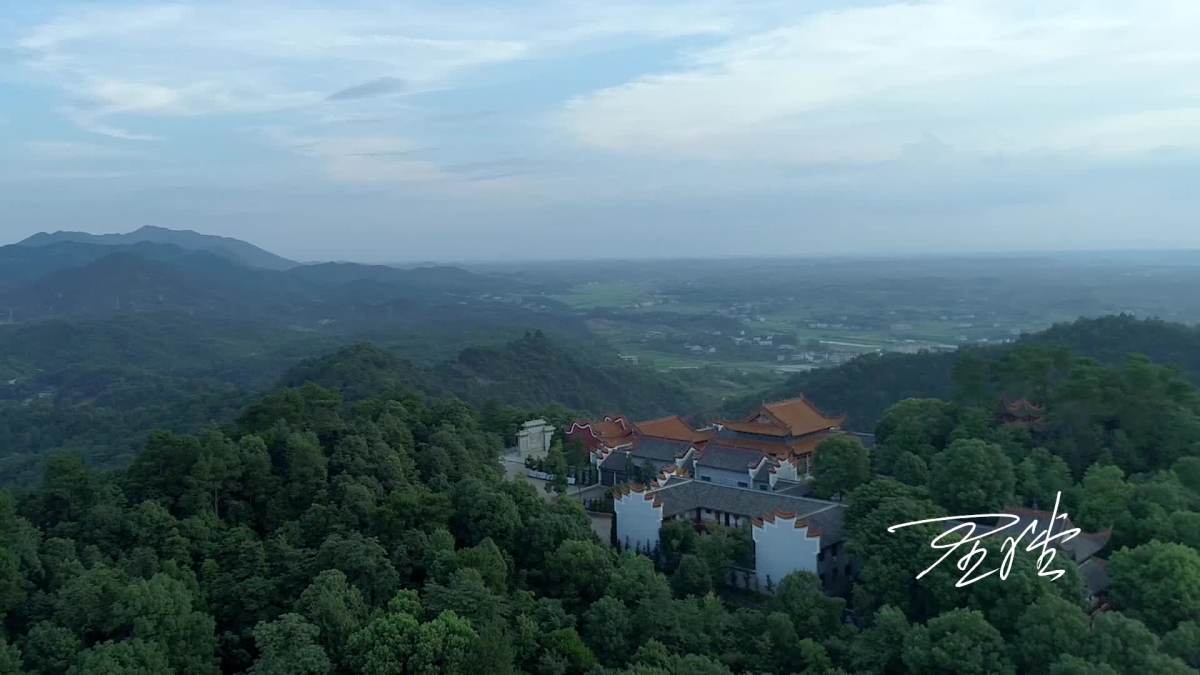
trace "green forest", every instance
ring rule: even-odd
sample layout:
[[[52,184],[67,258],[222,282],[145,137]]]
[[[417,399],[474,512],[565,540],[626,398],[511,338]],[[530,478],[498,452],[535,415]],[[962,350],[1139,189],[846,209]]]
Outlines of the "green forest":
[[[1136,356],[1111,365],[1053,346],[1032,343],[954,364],[951,395],[894,401],[880,417],[874,450],[843,439],[828,440],[817,454],[816,488],[847,503],[848,551],[862,566],[849,598],[826,597],[816,577],[799,572],[780,581],[773,596],[750,595],[721,586],[724,568],[747,555],[745,531],[720,529],[699,537],[689,526],[669,526],[656,559],[618,552],[596,537],[580,504],[502,479],[498,458],[515,415],[513,407],[480,406],[422,391],[422,383],[366,349],[342,352],[330,362],[307,362],[286,385],[248,402],[230,421],[188,434],[152,433],[127,468],[99,471],[69,452],[49,458],[37,489],[0,493],[0,637],[0,672],[23,673],[645,673],[1190,673],[1200,665],[1200,393],[1180,370]],[[932,562],[928,527],[886,534],[889,524],[1019,505],[1047,508],[1061,491],[1066,512],[1086,531],[1111,528],[1107,611],[1092,613],[1073,562],[1054,561],[1067,574],[1056,582],[1037,575],[1035,555],[1018,554],[1007,581],[990,578],[961,590],[950,562],[918,582],[913,577]],[[1021,397],[1044,410],[1034,423],[1014,425],[996,414],[998,401]]]

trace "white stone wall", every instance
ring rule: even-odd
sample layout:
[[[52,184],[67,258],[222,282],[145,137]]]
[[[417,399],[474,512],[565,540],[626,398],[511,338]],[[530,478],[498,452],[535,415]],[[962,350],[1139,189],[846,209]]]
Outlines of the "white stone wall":
[[[620,546],[627,549],[645,552],[654,550],[659,545],[659,535],[662,525],[663,519],[661,506],[655,506],[652,499],[647,499],[644,492],[630,491],[618,496],[614,500],[614,510],[616,518],[617,540]]]
[[[758,581],[765,588],[769,577],[772,585],[777,586],[780,580],[788,574],[798,571],[806,571],[818,575],[818,557],[820,550],[820,536],[810,537],[808,527],[804,526],[796,527],[796,517],[784,517],[777,515],[754,525],[752,534],[755,545],[755,567]]]

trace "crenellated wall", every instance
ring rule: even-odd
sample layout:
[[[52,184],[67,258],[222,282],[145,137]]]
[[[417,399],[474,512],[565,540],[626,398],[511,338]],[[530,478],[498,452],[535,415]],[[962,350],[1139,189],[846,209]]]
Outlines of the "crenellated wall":
[[[798,571],[805,571],[819,575],[818,560],[821,548],[820,532],[793,514],[778,513],[755,521],[752,534],[755,545],[755,569],[758,583],[765,587],[769,581],[774,586],[788,574]]]
[[[640,486],[634,486],[617,492],[614,496],[614,511],[616,519],[617,537],[618,544],[625,549],[648,553],[657,549],[663,520],[663,507]]]

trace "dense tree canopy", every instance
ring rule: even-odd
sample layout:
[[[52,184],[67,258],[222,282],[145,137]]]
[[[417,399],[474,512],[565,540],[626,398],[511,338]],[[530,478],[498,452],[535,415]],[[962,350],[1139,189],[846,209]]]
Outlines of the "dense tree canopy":
[[[753,566],[754,546],[748,529],[669,522],[652,557],[614,550],[595,536],[582,506],[568,497],[501,479],[499,426],[509,430],[522,415],[498,404],[477,411],[460,400],[428,397],[389,381],[385,392],[306,384],[272,392],[250,403],[225,427],[205,426],[190,435],[154,433],[127,469],[99,472],[71,454],[47,460],[40,488],[16,495],[0,490],[0,673],[339,673],[480,672],[587,673],[868,672],[1185,673],[1198,666],[1196,621],[1200,611],[1200,436],[1196,393],[1169,371],[1139,359],[1113,368],[1033,347],[963,367],[959,376],[975,383],[954,400],[900,400],[885,413],[872,452],[848,438],[825,442],[817,453],[817,490],[845,501],[846,552],[858,567],[848,599],[826,596],[817,577],[800,572],[772,582],[773,596],[758,596],[729,588],[730,570]],[[929,547],[936,525],[886,531],[897,523],[1015,506],[1046,508],[1061,494],[1063,508],[1085,530],[1114,529],[1104,552],[1113,583],[1104,610],[1091,615],[1079,572],[1065,554],[1054,561],[1064,578],[1038,576],[1035,556],[1019,550],[1007,577],[955,588],[962,571],[949,561],[917,579],[939,556]],[[998,402],[1018,397],[1035,402],[1036,418],[1014,420]],[[990,565],[1004,556],[995,540],[981,547]]]

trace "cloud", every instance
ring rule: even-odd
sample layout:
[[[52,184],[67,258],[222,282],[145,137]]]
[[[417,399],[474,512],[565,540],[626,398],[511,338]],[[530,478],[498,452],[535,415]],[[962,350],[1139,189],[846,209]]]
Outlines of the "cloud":
[[[121,159],[136,156],[134,152],[125,147],[115,147],[93,143],[51,140],[31,140],[22,143],[21,147],[27,158],[49,162]]]
[[[1036,3],[1010,0],[938,0],[835,10],[795,16],[770,29],[742,34],[688,55],[683,66],[575,98],[566,105],[561,119],[568,132],[586,145],[614,152],[718,160],[735,158],[776,162],[875,162],[899,158],[906,147],[932,133],[953,147],[982,154],[1066,150],[1147,150],[1167,142],[1200,145],[1200,139],[1160,133],[1144,116],[1167,108],[1172,130],[1195,128],[1200,92],[1191,74],[1200,66],[1200,4],[1185,1]],[[1119,141],[1105,135],[1112,124],[1121,124]],[[1103,121],[1112,111],[1121,111],[1121,123]]]
[[[465,36],[418,13],[407,14],[383,4],[330,9],[317,4],[238,3],[217,1],[166,6],[140,5],[118,9],[81,6],[30,30],[17,43],[31,78],[57,87],[70,97],[69,118],[83,129],[117,138],[142,139],[150,135],[129,130],[139,118],[254,113],[299,110],[315,106],[329,98],[344,99],[383,94],[403,82],[426,88],[449,81],[468,68],[520,58],[528,48],[521,40]],[[340,84],[374,71],[381,75],[361,85],[326,96]]]
[[[389,77],[381,77],[331,93],[326,99],[331,101],[352,99],[367,98],[403,92],[407,88],[405,82],[399,78]]]

